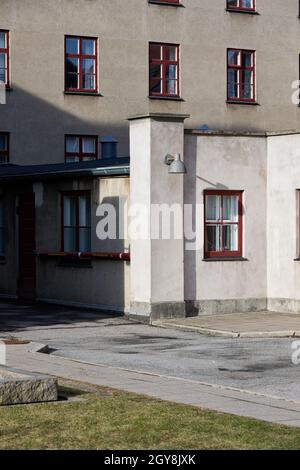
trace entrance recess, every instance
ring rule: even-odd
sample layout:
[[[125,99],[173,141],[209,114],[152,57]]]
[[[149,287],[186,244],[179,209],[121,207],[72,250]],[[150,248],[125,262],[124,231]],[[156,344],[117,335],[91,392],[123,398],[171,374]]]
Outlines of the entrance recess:
[[[35,193],[26,193],[19,196],[19,298],[24,299],[31,300],[35,299],[36,289],[36,259],[34,251],[35,249]]]

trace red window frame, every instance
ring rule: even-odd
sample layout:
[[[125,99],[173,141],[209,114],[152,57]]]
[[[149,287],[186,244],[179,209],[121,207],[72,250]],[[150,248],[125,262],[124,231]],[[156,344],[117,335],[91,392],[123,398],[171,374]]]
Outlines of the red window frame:
[[[163,3],[170,4],[178,5],[180,4],[180,0],[149,0],[149,3],[154,3],[165,4]]]
[[[204,259],[217,258],[241,258],[243,254],[243,191],[217,190],[205,190],[204,193]],[[211,251],[207,250],[207,226],[212,226],[216,225],[221,225],[221,245],[223,245],[223,234],[222,225],[237,225],[238,229],[237,244],[238,242],[238,249],[235,251],[224,250],[223,248],[219,251]],[[223,217],[223,205],[222,201],[224,196],[238,196],[238,222],[224,222]],[[221,219],[216,221],[206,221],[206,196],[210,195],[215,196],[221,196]]]
[[[162,43],[151,42],[149,45],[149,97],[180,97],[180,46],[177,44],[166,43]],[[176,80],[177,84],[177,93],[168,93],[166,90],[166,84],[167,80],[166,71],[168,65],[175,65],[177,68]],[[161,76],[162,88],[162,92],[153,92],[151,89],[151,81],[158,80],[160,78],[151,78],[150,70],[152,64],[161,65],[162,71]],[[175,47],[177,59],[175,60],[170,60],[166,59],[166,51],[169,46]],[[161,47],[161,59],[155,59],[151,58],[151,47],[155,46]]]
[[[1,150],[0,148],[0,155],[1,159],[0,160],[0,164],[4,164],[9,162],[9,133],[4,132],[0,132],[0,135],[7,139],[6,140],[6,150]],[[5,161],[1,163],[1,160],[4,159]]]
[[[6,57],[6,77],[5,84],[6,88],[9,88],[10,86],[10,36],[9,31],[0,29],[0,32],[5,34],[6,38],[6,47],[4,48],[0,48],[0,53],[3,53]]]
[[[69,92],[92,93],[98,93],[98,39],[94,37],[77,36],[67,35],[65,38],[65,91]],[[83,70],[82,63],[84,59],[91,59],[95,61],[95,87],[91,89],[85,88],[83,86]],[[78,59],[79,63],[78,76],[79,74],[79,86],[76,88],[67,87],[67,58],[73,58]],[[95,44],[95,54],[82,54],[82,46],[83,40],[93,40]],[[71,53],[67,53],[67,39],[77,39],[79,42],[79,52],[76,54]]]
[[[74,228],[76,233],[75,240],[75,253],[80,252],[80,228],[87,228],[91,231],[91,219],[89,226],[81,226],[79,223],[80,216],[79,215],[79,198],[82,196],[88,197],[91,203],[91,192],[87,190],[88,191],[65,191],[61,192],[61,252],[69,252],[65,250],[65,241],[64,232],[65,228]],[[76,202],[76,224],[73,226],[68,226],[64,225],[64,201],[65,197],[71,197],[75,198]]]
[[[229,5],[229,0],[227,0],[227,9],[229,10],[238,11],[242,11],[249,12],[256,11],[256,0],[252,0],[252,6],[251,8],[243,7],[242,2],[243,4],[242,0],[237,0],[237,5],[235,6]]]
[[[65,136],[65,162],[68,163],[73,163],[71,162],[67,162],[68,158],[78,158],[79,161],[84,161],[84,158],[88,158],[90,160],[97,160],[98,158],[98,136],[92,135],[82,135],[68,134],[66,135]],[[69,137],[78,138],[79,140],[79,152],[68,152],[67,149],[67,140]],[[94,140],[95,142],[95,152],[93,153],[84,152],[83,149],[83,139],[85,138],[89,138]]]
[[[254,50],[242,49],[232,48],[228,48],[227,51],[227,101],[246,102],[256,102],[256,54]],[[242,64],[238,65],[229,64],[229,51],[239,52],[242,57],[242,53],[252,53],[252,66],[243,66]],[[248,71],[252,72],[252,94],[253,94],[252,98],[243,98],[242,95],[243,84],[242,77],[244,71]],[[229,70],[234,70],[238,71],[239,97],[231,97],[229,94]]]

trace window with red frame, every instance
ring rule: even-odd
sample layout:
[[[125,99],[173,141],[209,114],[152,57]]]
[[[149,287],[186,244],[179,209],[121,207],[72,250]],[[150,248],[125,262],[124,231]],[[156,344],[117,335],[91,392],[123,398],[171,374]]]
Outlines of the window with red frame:
[[[98,88],[97,83],[97,67],[98,69],[97,60],[97,38],[79,37],[67,36],[65,39],[65,90],[72,92],[85,92],[96,93]]]
[[[150,62],[149,69],[150,89],[149,93],[151,97],[179,97],[180,93],[179,85],[179,46],[172,44],[166,44],[150,43],[149,48],[149,56]]]
[[[70,191],[62,194],[62,251],[71,253],[76,252],[91,252],[91,210],[90,193],[85,191]]]
[[[242,11],[255,11],[255,0],[227,0],[227,9]]]
[[[0,82],[3,82],[8,88],[9,84],[9,33],[8,31],[0,30]]]
[[[237,101],[255,101],[255,51],[236,49],[227,49],[227,99]]]
[[[9,160],[9,134],[0,132],[0,164],[7,163]]]
[[[221,258],[242,257],[242,191],[212,191],[205,191],[204,197],[205,201],[205,249],[204,247],[205,258]]]
[[[65,135],[65,159],[66,163],[94,160],[98,158],[98,140],[97,136],[92,136],[70,135]]]

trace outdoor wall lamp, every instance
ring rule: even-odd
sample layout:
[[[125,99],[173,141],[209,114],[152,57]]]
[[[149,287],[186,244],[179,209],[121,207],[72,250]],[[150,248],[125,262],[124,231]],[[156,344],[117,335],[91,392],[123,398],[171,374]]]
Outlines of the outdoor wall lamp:
[[[169,154],[165,156],[164,163],[169,166],[169,174],[185,174],[187,171],[184,162],[182,162],[180,154],[175,154],[175,156]]]

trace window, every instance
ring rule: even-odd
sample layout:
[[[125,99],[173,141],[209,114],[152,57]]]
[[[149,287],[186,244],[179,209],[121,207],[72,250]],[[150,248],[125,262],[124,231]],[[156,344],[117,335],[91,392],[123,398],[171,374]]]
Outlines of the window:
[[[5,255],[5,238],[4,215],[4,202],[2,198],[0,196],[0,257],[4,257]]]
[[[255,52],[250,50],[228,49],[227,52],[227,99],[237,101],[255,101]]]
[[[9,87],[9,32],[7,31],[0,30],[0,82],[4,82],[6,86]]]
[[[98,158],[98,141],[97,136],[88,136],[70,135],[66,135],[65,138],[65,159],[66,163],[94,160]]]
[[[67,36],[65,39],[65,87],[66,91],[77,92],[84,92],[97,93],[97,39],[93,38]]]
[[[255,11],[255,0],[227,0],[227,9],[241,11]]]
[[[80,192],[72,191],[73,192],[63,193],[62,196],[62,249],[65,252],[90,252],[91,248],[91,214],[90,193],[85,191]]]
[[[9,160],[9,134],[0,132],[0,164],[7,163]]]
[[[204,254],[205,258],[219,258],[242,257],[242,191],[205,191],[204,197],[205,201],[205,245]]]
[[[149,53],[150,63],[149,73],[150,85],[150,97],[179,97],[180,93],[179,86],[179,45],[167,44],[150,43]]]
[[[117,158],[117,148],[118,142],[114,137],[110,136],[106,136],[101,139],[101,158],[106,159],[111,158],[109,159]]]

